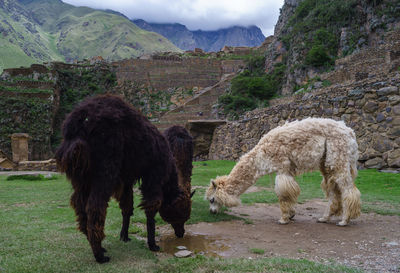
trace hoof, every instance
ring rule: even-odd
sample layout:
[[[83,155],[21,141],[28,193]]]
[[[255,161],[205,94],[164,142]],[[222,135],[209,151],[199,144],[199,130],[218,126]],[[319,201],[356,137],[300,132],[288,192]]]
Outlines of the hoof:
[[[290,221],[286,221],[282,219],[281,219],[277,222],[281,225],[287,225],[289,222]]]
[[[325,223],[329,220],[327,218],[323,217],[321,218],[320,218],[316,221],[319,223]]]
[[[341,222],[337,223],[337,226],[342,226],[343,227],[348,225],[348,222],[344,221],[339,221]]]
[[[160,247],[156,245],[152,246],[149,246],[149,249],[152,251],[159,251],[160,249]]]
[[[103,256],[103,255],[99,257],[95,257],[96,261],[101,264],[106,263],[110,261],[110,258],[106,256]]]

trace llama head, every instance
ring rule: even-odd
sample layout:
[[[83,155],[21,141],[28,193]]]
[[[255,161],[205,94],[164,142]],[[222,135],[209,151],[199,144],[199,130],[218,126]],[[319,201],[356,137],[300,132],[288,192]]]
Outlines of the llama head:
[[[240,202],[239,198],[235,196],[231,195],[226,192],[226,186],[228,183],[228,176],[220,176],[215,179],[211,179],[210,185],[206,192],[206,198],[210,203],[210,212],[214,214],[218,212],[223,205],[228,207],[237,206]]]
[[[193,194],[189,194],[182,192],[171,202],[169,203],[166,202],[162,204],[159,210],[160,215],[162,219],[170,224],[173,228],[176,236],[180,238],[184,236],[185,231],[184,227],[184,223],[190,218],[191,210],[191,198]]]

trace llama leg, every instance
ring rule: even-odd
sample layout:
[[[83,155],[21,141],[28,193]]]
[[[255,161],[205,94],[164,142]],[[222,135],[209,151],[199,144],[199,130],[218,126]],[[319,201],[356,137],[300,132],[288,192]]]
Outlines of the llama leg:
[[[280,206],[281,212],[281,218],[279,221],[280,224],[285,224],[289,223],[290,219],[294,217],[295,213],[294,206],[296,204],[298,195],[300,194],[300,189],[297,183],[292,176],[284,174],[277,174],[275,181],[275,191],[279,199]]]
[[[361,203],[360,198],[361,194],[354,184],[354,180],[355,176],[351,172],[341,173],[336,174],[336,183],[341,193],[341,198],[343,209],[342,220],[337,224],[340,226],[346,226],[351,218],[356,218],[360,215],[361,211]]]
[[[118,199],[120,208],[121,208],[123,220],[120,235],[120,240],[127,242],[131,240],[128,236],[128,232],[129,228],[130,218],[133,214],[133,196],[132,185],[129,184],[125,185],[123,191],[121,195]]]
[[[318,222],[323,223],[325,223],[329,221],[331,216],[335,215],[339,215],[342,214],[342,210],[341,193],[336,183],[335,183],[333,178],[329,178],[325,176],[324,177],[321,183],[321,187],[325,193],[325,195],[328,200],[328,204],[322,217],[318,219]]]
[[[154,218],[161,204],[161,202],[155,202],[152,206],[148,206],[145,208],[145,212],[147,220],[146,224],[147,230],[147,242],[150,250],[153,251],[159,251],[160,247],[156,245],[155,240],[155,220]]]
[[[71,197],[70,202],[70,203],[74,210],[77,217],[78,227],[78,228],[81,232],[87,236],[87,216],[85,208],[86,206],[88,195],[89,193],[85,192],[81,189],[77,190],[75,190]]]
[[[109,257],[104,256],[105,249],[102,247],[101,243],[105,236],[104,233],[104,227],[107,209],[108,203],[110,196],[103,193],[97,192],[92,191],[89,197],[86,208],[87,218],[87,237],[92,249],[92,251],[97,262],[104,263],[109,261]]]
[[[361,204],[360,197],[361,195],[358,189],[357,189],[354,184],[351,188],[344,189],[342,194],[343,212],[342,219],[337,225],[341,226],[345,226],[349,223],[349,219],[356,218],[360,215],[361,211]]]
[[[155,221],[154,217],[159,210],[161,206],[163,198],[163,194],[161,185],[164,184],[160,180],[164,178],[157,175],[164,172],[154,168],[152,173],[148,176],[142,177],[142,183],[140,188],[142,195],[142,201],[140,205],[144,210],[147,218],[146,224],[147,230],[147,242],[150,250],[157,251],[161,248],[155,244]]]

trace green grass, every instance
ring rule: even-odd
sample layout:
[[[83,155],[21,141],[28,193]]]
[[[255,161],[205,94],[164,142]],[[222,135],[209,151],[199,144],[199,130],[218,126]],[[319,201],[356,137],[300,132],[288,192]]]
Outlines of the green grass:
[[[121,213],[117,203],[113,201],[109,202],[105,231],[107,238],[102,242],[112,260],[109,264],[99,265],[95,262],[86,238],[76,230],[75,215],[69,204],[69,198],[72,192],[71,186],[64,176],[57,176],[53,180],[45,179],[32,181],[19,176],[17,180],[7,180],[5,176],[0,176],[0,272],[173,272],[343,272],[359,272],[355,270],[335,265],[323,265],[305,260],[297,260],[273,258],[265,258],[253,260],[243,259],[218,259],[199,256],[185,259],[161,258],[148,250],[145,241],[137,239],[132,234],[142,237],[146,237],[144,212],[136,207],[140,202],[140,197],[135,195],[135,209],[130,230],[132,241],[128,243],[119,242],[119,233],[121,225]],[[381,173],[374,170],[360,171],[356,184],[362,193],[364,211],[373,211],[378,213],[399,215],[400,191],[400,175]],[[231,161],[208,161],[204,162],[194,162],[192,185],[199,187],[194,197],[192,215],[188,223],[209,222],[236,219],[241,219],[224,213],[212,216],[208,211],[208,203],[203,197],[210,180],[218,175],[228,174],[235,163]],[[266,175],[255,184],[262,188],[262,192],[251,193],[242,195],[243,203],[248,204],[259,202],[275,203],[277,200],[273,192],[273,179]],[[319,186],[321,178],[317,172],[297,178],[302,189],[300,201],[322,197],[322,191]],[[159,216],[156,216],[157,226],[165,224]]]
[[[265,252],[265,250],[264,249],[252,248],[250,250],[251,253],[263,255]]]
[[[37,174],[25,174],[23,175],[11,175],[7,176],[6,180],[9,181],[18,180],[39,181],[54,180],[59,178],[58,176],[54,175],[48,177],[41,174],[35,175]]]
[[[27,89],[23,88],[14,87],[0,86],[0,91],[4,91],[20,93],[43,93],[52,94],[53,92],[53,90],[41,89],[35,88],[31,88]]]
[[[272,272],[276,273],[285,272],[297,273],[310,272],[324,272],[328,273],[335,272],[362,272],[357,270],[335,265],[324,265],[315,263],[305,260],[294,260],[278,258],[250,259],[214,259],[201,256],[194,257],[196,258],[182,259],[170,259],[162,261],[159,268],[155,272],[165,273],[174,272],[230,272],[234,273],[239,272]]]

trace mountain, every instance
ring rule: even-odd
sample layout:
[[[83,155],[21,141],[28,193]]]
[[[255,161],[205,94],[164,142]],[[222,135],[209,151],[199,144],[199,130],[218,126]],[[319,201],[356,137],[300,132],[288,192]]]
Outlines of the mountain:
[[[167,38],[179,48],[185,50],[192,50],[195,48],[200,48],[206,51],[218,51],[226,45],[229,46],[247,46],[251,47],[258,46],[266,39],[259,28],[255,26],[246,27],[236,26],[231,27],[214,31],[201,31],[203,30],[192,31],[188,30],[187,27],[179,23],[171,24],[149,23],[141,19],[133,20],[136,25],[145,30],[158,33]]]
[[[34,63],[49,61],[65,61],[70,62],[77,59],[89,58],[93,56],[101,56],[107,60],[115,60],[166,51],[179,52],[180,50],[165,38],[158,34],[146,31],[138,27],[125,17],[119,13],[108,10],[104,11],[92,9],[87,7],[77,7],[64,3],[59,0],[24,0],[14,1],[0,0],[0,48],[0,68],[24,66]]]
[[[62,60],[64,59],[56,49],[54,36],[44,31],[36,21],[33,14],[16,1],[6,1],[0,0],[0,16],[2,19],[0,23],[0,72],[3,68],[12,67],[18,67],[22,65],[28,65],[37,62],[41,62],[51,60]]]

